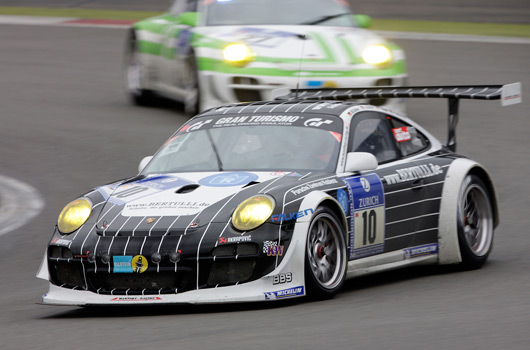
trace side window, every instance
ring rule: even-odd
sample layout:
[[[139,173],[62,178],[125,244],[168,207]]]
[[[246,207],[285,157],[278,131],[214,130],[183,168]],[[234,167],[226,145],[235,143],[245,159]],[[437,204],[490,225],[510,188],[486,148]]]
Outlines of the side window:
[[[386,115],[376,112],[362,112],[352,120],[349,148],[349,152],[366,152],[374,154],[379,163],[385,163],[396,159],[400,156],[398,151],[393,133],[391,129],[391,125]]]
[[[407,156],[421,151],[426,149],[429,145],[428,139],[424,135],[417,131],[415,127],[411,126],[400,121],[394,118],[389,118],[392,126],[392,132],[398,144],[398,146],[403,156]]]

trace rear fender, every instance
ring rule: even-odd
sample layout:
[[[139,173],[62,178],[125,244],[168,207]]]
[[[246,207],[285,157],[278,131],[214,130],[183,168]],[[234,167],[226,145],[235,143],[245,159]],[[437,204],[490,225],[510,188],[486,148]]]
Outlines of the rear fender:
[[[477,162],[464,158],[458,158],[450,166],[446,175],[442,195],[440,207],[438,239],[439,251],[439,264],[456,264],[462,261],[458,240],[457,211],[462,183],[468,174],[474,174],[478,176],[487,184],[490,194],[495,226],[498,224],[498,213],[496,197],[490,176],[486,170]]]

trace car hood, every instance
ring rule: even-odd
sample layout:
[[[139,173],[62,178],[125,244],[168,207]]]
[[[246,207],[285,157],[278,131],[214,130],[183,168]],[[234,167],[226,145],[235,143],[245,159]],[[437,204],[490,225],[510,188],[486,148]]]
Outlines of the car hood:
[[[240,203],[251,196],[266,192],[277,198],[277,202],[284,200],[284,193],[289,189],[299,187],[306,183],[306,179],[314,181],[316,175],[284,172],[224,172],[202,173],[188,173],[153,175],[131,179],[124,182],[100,187],[95,190],[105,199],[96,224],[98,234],[105,236],[132,235],[149,235],[158,236],[166,234],[184,234],[189,230],[197,229],[211,222],[219,222],[228,223],[233,212]]]
[[[300,58],[308,59],[320,64],[327,63],[333,65],[362,63],[360,56],[366,46],[385,43],[384,39],[372,32],[361,28],[345,27],[333,27],[306,25],[293,25],[281,26],[261,25],[259,26],[229,26],[199,27],[194,29],[201,39],[196,42],[196,46],[209,45],[222,46],[232,42],[243,42],[249,45],[258,57],[273,59],[275,63],[282,63],[299,64]]]

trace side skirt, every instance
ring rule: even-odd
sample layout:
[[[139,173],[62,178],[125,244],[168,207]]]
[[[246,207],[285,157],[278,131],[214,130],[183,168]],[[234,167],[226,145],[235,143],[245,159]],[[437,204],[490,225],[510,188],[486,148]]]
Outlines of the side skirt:
[[[348,269],[346,277],[348,279],[380,272],[392,270],[408,266],[421,265],[433,265],[438,263],[438,254],[433,254],[409,258],[404,258],[404,249],[375,256],[360,259],[348,262]]]

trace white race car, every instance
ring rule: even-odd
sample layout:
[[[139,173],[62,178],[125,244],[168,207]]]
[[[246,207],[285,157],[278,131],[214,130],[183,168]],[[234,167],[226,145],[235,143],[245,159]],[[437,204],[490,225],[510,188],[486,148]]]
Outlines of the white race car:
[[[280,87],[299,88],[351,87],[358,86],[404,86],[407,79],[405,56],[401,48],[364,28],[370,25],[371,18],[363,15],[353,15],[347,2],[343,0],[176,0],[168,13],[138,22],[131,28],[127,41],[125,78],[127,90],[133,101],[140,105],[156,105],[156,96],[160,95],[184,102],[187,111],[195,112],[228,103],[271,100],[271,91]],[[375,98],[364,102],[401,111],[405,110],[401,100]]]

